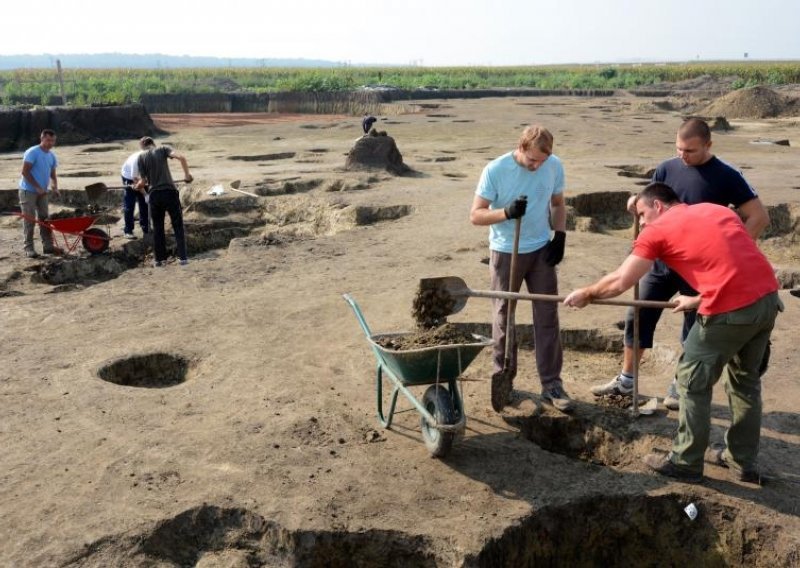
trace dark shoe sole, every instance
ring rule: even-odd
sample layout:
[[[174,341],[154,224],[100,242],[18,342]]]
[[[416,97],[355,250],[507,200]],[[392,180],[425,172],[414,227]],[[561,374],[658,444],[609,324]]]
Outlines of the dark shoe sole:
[[[725,460],[723,455],[725,448],[713,448],[711,463],[729,470],[734,477],[742,482],[755,484],[760,486],[766,484],[766,478],[761,474],[760,470],[744,469],[735,464],[732,464]]]
[[[545,397],[543,397],[544,402],[554,407],[555,409],[565,413],[570,413],[575,409],[575,405],[574,401],[570,400],[566,400],[565,402],[557,402],[552,399]]]
[[[698,484],[703,482],[703,475],[687,471],[673,464],[668,457],[657,454],[648,454],[643,458],[643,462],[651,469],[657,473],[664,476],[670,477],[683,482],[693,484]]]

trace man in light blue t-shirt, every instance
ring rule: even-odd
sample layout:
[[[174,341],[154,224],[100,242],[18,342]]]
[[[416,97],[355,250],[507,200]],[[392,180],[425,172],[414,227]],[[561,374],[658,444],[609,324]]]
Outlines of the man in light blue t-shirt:
[[[23,156],[23,166],[19,183],[19,196],[21,211],[23,216],[24,249],[26,257],[33,258],[37,257],[33,242],[33,228],[35,223],[31,219],[37,219],[42,222],[49,217],[49,193],[59,197],[58,183],[56,169],[58,164],[55,154],[51,151],[56,142],[56,133],[52,130],[46,129],[41,132],[39,144],[28,149]],[[39,224],[40,234],[44,254],[55,254],[60,250],[53,244],[52,233],[46,226]]]
[[[564,173],[560,159],[552,154],[553,136],[546,128],[532,124],[523,131],[516,149],[490,162],[484,169],[477,187],[470,214],[471,224],[490,227],[490,248],[491,290],[508,291],[515,230],[515,219],[521,218],[519,252],[513,290],[518,292],[524,280],[530,293],[557,295],[557,278],[555,266],[563,259],[566,233],[566,210],[563,193]],[[563,357],[558,316],[558,303],[537,301],[533,303],[534,340],[537,367],[544,400],[563,412],[571,411],[574,404],[564,389],[561,377]],[[511,401],[512,384],[517,368],[517,344],[512,345],[509,373],[503,373],[509,301],[494,299],[493,304],[494,374],[492,378],[492,407],[498,411]],[[551,239],[551,219],[554,233]]]

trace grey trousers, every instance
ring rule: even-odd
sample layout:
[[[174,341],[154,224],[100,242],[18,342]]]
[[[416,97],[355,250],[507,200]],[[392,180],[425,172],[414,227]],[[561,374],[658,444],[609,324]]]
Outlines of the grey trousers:
[[[19,190],[19,197],[21,212],[29,218],[36,218],[42,222],[49,216],[49,192],[42,195],[32,192]],[[34,251],[33,236],[35,223],[24,218],[23,219],[24,250],[27,252]],[[52,250],[54,246],[52,238],[52,232],[45,226],[39,224],[39,231],[44,251]]]
[[[533,301],[532,305],[535,355],[538,374],[543,388],[548,389],[562,385],[561,376],[563,359],[558,312],[558,302]],[[520,290],[522,281],[526,282],[528,293],[550,294],[554,295],[558,294],[556,269],[545,262],[545,247],[537,251],[517,255],[517,280],[514,292]],[[493,319],[492,336],[494,341],[493,354],[494,372],[502,371],[505,357],[506,329],[508,306],[507,300],[494,299],[493,304]],[[491,290],[508,291],[512,254],[491,251],[490,269],[491,273]],[[510,355],[510,370],[516,376],[518,343],[515,338]],[[526,301],[520,305],[527,305]]]

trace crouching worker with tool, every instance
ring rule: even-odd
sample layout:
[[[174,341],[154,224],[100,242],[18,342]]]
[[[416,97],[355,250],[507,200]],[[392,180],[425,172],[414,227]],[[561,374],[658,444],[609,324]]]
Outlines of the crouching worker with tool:
[[[703,477],[703,461],[710,434],[712,388],[723,374],[732,418],[725,436],[726,448],[714,455],[716,463],[734,470],[742,482],[761,483],[757,462],[762,412],[760,367],[778,311],[783,309],[777,294],[778,284],[771,265],[760,251],[736,213],[723,206],[707,203],[692,205],[681,204],[675,192],[663,183],[653,182],[636,197],[635,207],[644,229],[635,241],[633,250],[620,267],[590,286],[573,291],[563,300],[567,306],[584,307],[596,299],[616,297],[631,287],[651,268],[655,259],[660,259],[698,292],[699,296],[677,296],[675,312],[697,309],[697,317],[687,336],[676,373],[679,398],[679,426],[669,455],[651,453],[644,458],[645,464],[658,473],[692,483],[700,483]]]
[[[553,136],[546,128],[532,124],[523,131],[516,149],[490,162],[484,169],[477,187],[470,214],[471,224],[490,227],[490,250],[491,290],[518,292],[524,280],[530,293],[554,295],[558,293],[556,266],[564,258],[566,211],[563,193],[564,173],[560,159],[552,154]],[[544,400],[563,412],[572,410],[574,404],[563,388],[561,374],[563,359],[558,314],[558,303],[533,300],[533,320],[536,363]],[[511,402],[512,387],[517,371],[517,343],[514,334],[514,313],[516,301],[493,299],[494,374],[492,378],[491,399],[493,410],[499,411]],[[551,240],[551,215],[554,234]]]

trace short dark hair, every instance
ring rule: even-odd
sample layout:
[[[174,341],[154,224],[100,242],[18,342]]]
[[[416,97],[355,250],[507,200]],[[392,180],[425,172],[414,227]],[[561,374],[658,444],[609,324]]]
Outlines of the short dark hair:
[[[657,200],[670,205],[681,202],[674,190],[668,185],[662,182],[653,182],[649,184],[637,195],[636,202],[643,200],[648,206],[652,206],[653,202]]]
[[[682,124],[678,131],[679,137],[684,140],[696,137],[701,139],[705,144],[711,140],[711,132],[707,123],[702,119],[695,117],[690,117]]]
[[[43,129],[41,132],[40,136],[46,136],[51,137],[56,136],[56,134],[54,130],[47,128],[49,129]]]
[[[146,136],[141,138],[139,144],[142,149],[151,147],[155,146],[155,143],[152,137]]]

